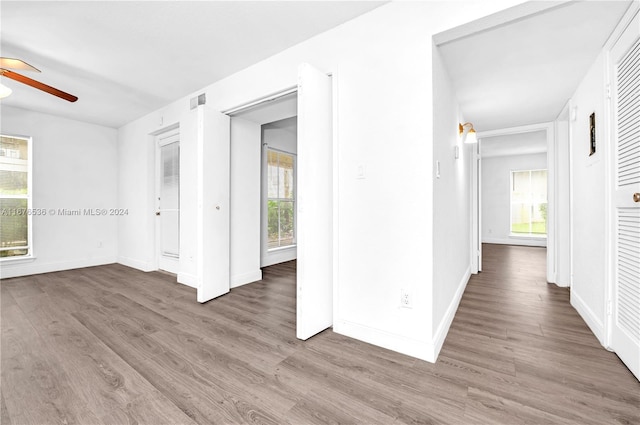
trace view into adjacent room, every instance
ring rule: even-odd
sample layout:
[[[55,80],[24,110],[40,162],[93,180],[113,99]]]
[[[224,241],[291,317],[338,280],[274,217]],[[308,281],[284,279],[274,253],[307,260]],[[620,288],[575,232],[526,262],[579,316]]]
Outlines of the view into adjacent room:
[[[547,184],[547,140],[545,131],[534,131],[525,133],[505,135],[484,138],[480,140],[481,162],[481,176],[480,193],[482,213],[481,218],[481,239],[483,243],[541,246],[546,247],[548,209]]]
[[[261,125],[262,155],[262,165],[261,228],[261,267],[268,266],[296,259],[296,226],[297,222],[296,205],[296,198],[297,184],[296,179],[297,153],[297,116]]]
[[[232,214],[241,215],[240,220],[232,217],[231,232],[242,232],[246,242],[251,241],[252,250],[235,251],[232,246],[231,260],[233,269],[234,262],[248,256],[258,256],[251,261],[260,268],[296,259],[296,202],[297,186],[296,182],[297,128],[297,101],[296,92],[274,100],[254,105],[233,113],[231,121],[231,156]]]

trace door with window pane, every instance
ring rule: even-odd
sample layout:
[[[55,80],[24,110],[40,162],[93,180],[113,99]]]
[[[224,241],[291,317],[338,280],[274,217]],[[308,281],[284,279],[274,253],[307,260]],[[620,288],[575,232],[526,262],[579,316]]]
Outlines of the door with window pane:
[[[179,191],[179,177],[180,173],[179,160],[179,146],[178,135],[159,140],[159,171],[158,194],[158,205],[157,214],[159,222],[158,227],[159,251],[158,268],[173,273],[178,273],[179,263],[179,204],[180,200]]]
[[[295,245],[295,156],[292,154],[268,148],[267,153],[267,246],[268,250]]]
[[[30,154],[30,139],[26,138],[6,136],[2,135],[0,139],[0,209],[1,213],[0,240],[0,258],[28,256],[30,252],[31,229],[29,168]]]

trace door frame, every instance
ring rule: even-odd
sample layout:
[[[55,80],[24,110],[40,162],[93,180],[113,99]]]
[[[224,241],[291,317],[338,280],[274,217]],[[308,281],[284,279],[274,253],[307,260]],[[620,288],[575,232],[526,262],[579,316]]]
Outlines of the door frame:
[[[154,270],[160,270],[160,253],[162,240],[160,236],[161,229],[159,216],[157,214],[159,207],[160,181],[161,173],[161,147],[172,143],[176,143],[180,144],[180,131],[178,126],[173,126],[165,130],[153,134],[154,152],[154,186],[153,209],[155,215],[154,226],[155,232],[154,236],[155,240],[154,248],[153,265]],[[176,275],[179,271],[179,256],[176,260],[178,269]],[[180,235],[180,225],[178,225],[178,231]],[[170,140],[177,137],[175,142]]]
[[[545,131],[547,143],[547,197],[548,201],[547,240],[547,273],[546,271],[547,282],[556,284],[556,273],[557,249],[556,227],[558,218],[556,212],[556,175],[557,171],[556,150],[556,146],[554,126],[554,122],[545,122],[541,123],[486,131],[479,131],[477,134],[478,143],[481,143],[482,138],[519,134],[540,131]],[[472,229],[478,229],[478,246],[481,247],[481,216],[480,211],[476,208],[472,208]],[[481,194],[482,190],[479,184],[479,176],[472,174],[472,188],[478,200],[478,209],[482,202],[482,198]],[[482,159],[479,155],[478,169],[480,169]],[[473,256],[473,249],[478,249],[478,247],[471,246]]]
[[[482,271],[482,204],[481,193],[482,177],[481,173],[482,168],[481,157],[481,141],[478,137],[478,141],[476,145],[472,145],[473,151],[471,158],[472,163],[471,170],[471,207],[472,211],[471,220],[471,228],[472,232],[471,239],[472,243],[470,255],[471,261],[471,273],[476,274]]]
[[[333,301],[332,305],[333,313],[333,324],[336,320],[339,302],[339,254],[338,250],[339,246],[338,234],[339,204],[339,183],[338,124],[338,84],[339,82],[337,65],[333,65],[325,75],[331,77],[332,85],[332,156],[332,167],[333,189],[332,197],[333,221],[332,227],[333,231],[332,239],[333,251]],[[221,113],[227,115],[231,118],[239,112],[270,101],[298,92],[298,85],[296,84],[283,87],[282,89],[270,92],[264,95],[258,96],[229,108],[222,109]]]

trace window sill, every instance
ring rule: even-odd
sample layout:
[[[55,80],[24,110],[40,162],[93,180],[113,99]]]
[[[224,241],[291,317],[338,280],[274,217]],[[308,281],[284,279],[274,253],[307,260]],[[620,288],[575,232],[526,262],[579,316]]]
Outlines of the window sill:
[[[547,235],[527,234],[515,234],[513,233],[509,235],[510,238],[519,239],[529,239],[538,240],[547,239]]]
[[[18,257],[6,257],[0,258],[0,264],[6,265],[13,264],[29,263],[35,261],[37,257],[33,256],[22,256]]]
[[[281,247],[272,248],[267,250],[268,253],[272,253],[280,251],[284,251],[286,250],[298,248],[296,244],[292,244],[294,245],[290,245]]]

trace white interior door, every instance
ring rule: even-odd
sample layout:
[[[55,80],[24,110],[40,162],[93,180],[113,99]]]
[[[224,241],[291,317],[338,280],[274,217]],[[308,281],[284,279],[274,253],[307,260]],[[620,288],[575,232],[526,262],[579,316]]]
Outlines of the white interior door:
[[[197,135],[196,142],[197,159],[196,164],[196,236],[197,300],[202,303],[229,292],[230,284],[230,124],[230,117],[213,110],[206,105],[200,105],[190,112],[196,114]]]
[[[180,171],[179,165],[180,161],[179,134],[158,137],[157,190],[157,207],[156,214],[158,222],[157,227],[158,253],[158,269],[178,274],[179,266],[179,217],[180,211],[179,207],[180,195],[179,189]]]
[[[296,332],[299,339],[305,340],[333,325],[333,286],[332,249],[333,243],[332,218],[333,214],[332,151],[333,136],[332,123],[332,80],[327,75],[307,64],[302,64],[299,69],[298,84],[298,204],[297,231],[297,317]]]
[[[614,241],[614,279],[611,332],[611,347],[632,372],[640,379],[640,19],[638,13],[611,51],[613,83],[614,144],[615,150],[613,157],[615,171],[613,193],[614,206],[612,215],[615,222]]]
[[[482,170],[481,147],[481,140],[478,140],[477,146],[475,147],[475,153],[472,158],[475,163],[476,167],[474,171],[476,174],[477,187],[475,191],[476,195],[476,207],[477,219],[475,233],[477,249],[477,271],[482,272]]]

